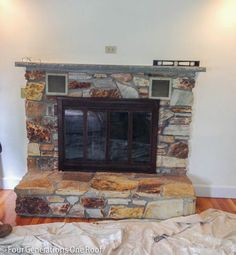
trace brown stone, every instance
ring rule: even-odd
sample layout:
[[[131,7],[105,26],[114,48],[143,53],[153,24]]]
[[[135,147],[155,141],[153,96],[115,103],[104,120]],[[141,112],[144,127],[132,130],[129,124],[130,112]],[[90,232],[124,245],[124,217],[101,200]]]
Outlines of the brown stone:
[[[192,108],[187,106],[174,106],[170,108],[171,110],[172,111],[176,113],[191,113],[192,112]]]
[[[54,149],[54,144],[41,144],[40,146],[40,150],[43,151],[53,151]]]
[[[195,80],[193,78],[183,77],[185,78],[180,78],[175,81],[177,82],[175,82],[173,87],[181,89],[190,90],[192,90],[194,88],[195,84]]]
[[[106,89],[98,88],[94,88],[90,90],[90,96],[93,97],[104,97],[117,98],[121,98],[121,97],[120,93],[118,89]]]
[[[131,190],[136,188],[138,184],[138,181],[129,179],[126,177],[117,175],[101,174],[102,175],[97,174],[93,179],[90,186],[98,190],[105,190],[120,191],[124,191]]]
[[[43,83],[38,83],[28,82],[25,89],[25,96],[27,100],[40,101],[42,100],[43,94],[45,88],[45,84]]]
[[[42,143],[45,142],[49,142],[50,140],[50,131],[46,128],[42,126],[29,121],[27,121],[27,136],[31,143],[32,142],[38,142]]]
[[[132,75],[128,73],[120,73],[116,74],[112,74],[111,77],[120,82],[128,82],[132,80]]]
[[[44,171],[53,170],[57,170],[58,168],[58,158],[46,157],[39,157],[41,158],[37,158],[36,162],[37,164],[37,168]]]
[[[37,169],[36,158],[28,157],[27,160],[27,167],[28,171],[33,171]]]
[[[139,182],[137,190],[138,194],[139,192],[144,193],[160,193],[161,187],[161,185],[164,183],[158,179],[153,179],[149,178],[151,179],[144,179]]]
[[[35,197],[17,197],[16,202],[16,209],[15,209],[17,214],[26,215],[47,215],[50,211],[50,209],[48,205],[48,202],[41,198]]]
[[[49,206],[52,212],[52,214],[59,216],[65,216],[69,210],[70,208],[70,204],[68,203],[52,203],[50,204],[49,205]]]
[[[41,80],[45,78],[45,72],[36,70],[31,70],[33,71],[26,71],[25,76],[26,80],[36,81]]]
[[[185,183],[179,182],[175,182],[177,183],[169,183],[164,185],[163,188],[162,192],[162,196],[167,197],[187,197],[191,196],[191,197],[195,196],[194,190],[192,184]]]
[[[94,177],[95,173],[93,172],[66,172],[64,173],[63,174],[63,180],[70,180],[84,182],[88,182]]]
[[[56,194],[65,195],[81,195],[88,191],[89,187],[88,183],[84,182],[72,181],[66,180],[62,180],[58,185],[56,190]]]
[[[40,117],[44,115],[45,115],[46,111],[46,108],[44,104],[40,102],[34,101],[30,101],[26,100],[25,108],[26,110],[26,116],[30,118],[36,117]]]
[[[179,142],[174,144],[173,144],[170,146],[169,153],[170,156],[173,156],[177,158],[181,158],[184,159],[188,157],[188,152],[189,152],[188,148],[188,144],[183,142]]]
[[[125,206],[113,206],[112,208],[111,206],[109,213],[109,217],[117,219],[126,218],[142,218],[144,210],[144,207],[134,207],[130,208]]]
[[[41,154],[42,157],[53,157],[55,155],[53,151],[42,151]]]
[[[72,81],[70,81],[68,87],[70,89],[79,89],[77,88],[81,89],[90,88],[91,86],[91,82],[82,82],[74,80]]]
[[[105,200],[102,198],[85,197],[84,197],[82,197],[81,200],[82,205],[87,208],[103,208],[105,205]]]

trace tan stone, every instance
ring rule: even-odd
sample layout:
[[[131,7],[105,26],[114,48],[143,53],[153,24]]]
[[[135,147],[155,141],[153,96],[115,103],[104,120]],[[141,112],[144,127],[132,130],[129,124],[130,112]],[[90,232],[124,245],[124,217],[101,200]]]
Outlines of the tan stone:
[[[156,219],[161,219],[159,220],[167,219],[173,217],[182,216],[183,214],[183,199],[169,199],[165,200],[162,200],[150,202],[147,204],[144,216],[145,218]]]
[[[142,218],[144,209],[144,207],[135,207],[131,208],[124,206],[113,206],[115,207],[111,207],[109,213],[109,217],[117,219],[126,218]]]
[[[40,117],[44,115],[46,111],[46,108],[44,104],[40,102],[30,101],[27,100],[26,103],[26,116],[30,118],[33,117]]]
[[[123,176],[115,175],[102,174],[100,175],[96,175],[93,179],[90,186],[98,190],[104,190],[123,191],[132,190],[136,188],[138,184],[138,181],[136,180],[132,180],[127,177]]]
[[[173,157],[162,156],[158,156],[157,159],[157,167],[159,167],[174,168],[181,167],[179,168],[183,167],[187,167],[187,160],[185,159],[181,159]]]
[[[48,202],[53,203],[61,203],[65,201],[65,198],[60,196],[47,196],[47,198]]]
[[[76,205],[73,205],[69,212],[69,215],[75,217],[83,218],[84,216],[84,207],[79,204],[74,204]]]
[[[28,146],[28,155],[31,156],[40,156],[39,144],[37,143],[29,143]]]
[[[193,186],[190,184],[178,182],[174,183],[171,183],[163,185],[162,196],[167,197],[182,197],[195,196]]]
[[[88,191],[89,188],[88,183],[75,181],[63,180],[58,184],[56,191],[56,194],[65,195],[81,195]]]
[[[158,135],[159,142],[166,143],[174,143],[175,139],[174,136],[166,135],[167,136],[160,135],[159,137]]]
[[[38,83],[28,82],[25,89],[25,95],[27,100],[40,101],[42,100],[43,93],[45,88],[45,83]]]
[[[118,81],[123,82],[128,82],[132,80],[132,75],[128,73],[119,73],[117,74],[112,74],[111,77]]]
[[[52,182],[45,178],[36,178],[34,179],[29,179],[23,180],[16,186],[15,190],[17,194],[27,194],[34,195],[51,194],[54,192],[54,188]]]
[[[100,191],[99,194],[100,192],[100,196],[102,196],[106,198],[128,198],[130,195],[131,194],[130,191]]]

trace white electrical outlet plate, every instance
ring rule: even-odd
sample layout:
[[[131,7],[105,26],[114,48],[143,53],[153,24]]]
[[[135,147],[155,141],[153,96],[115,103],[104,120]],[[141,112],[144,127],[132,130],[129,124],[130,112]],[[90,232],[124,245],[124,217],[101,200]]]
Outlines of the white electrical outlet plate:
[[[108,54],[116,54],[117,52],[117,46],[105,46],[105,53]]]

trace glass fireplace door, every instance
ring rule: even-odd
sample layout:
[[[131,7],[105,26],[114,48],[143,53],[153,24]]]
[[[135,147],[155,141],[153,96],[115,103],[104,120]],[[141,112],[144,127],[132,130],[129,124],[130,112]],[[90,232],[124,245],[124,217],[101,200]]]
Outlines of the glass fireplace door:
[[[97,171],[154,172],[156,163],[156,155],[158,112],[158,101],[154,100],[109,100],[79,99],[69,98],[58,99],[59,119],[59,166],[60,170]]]

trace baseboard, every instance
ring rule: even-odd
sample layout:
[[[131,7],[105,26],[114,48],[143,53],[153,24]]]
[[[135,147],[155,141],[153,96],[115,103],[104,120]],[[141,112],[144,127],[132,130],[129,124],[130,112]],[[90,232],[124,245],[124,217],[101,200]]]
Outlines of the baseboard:
[[[21,178],[10,178],[4,177],[6,178],[0,178],[0,189],[14,189],[15,186],[20,182]]]
[[[210,185],[198,184],[194,184],[194,186],[196,193],[197,196],[206,197],[231,198],[236,198],[236,186],[224,186]]]

